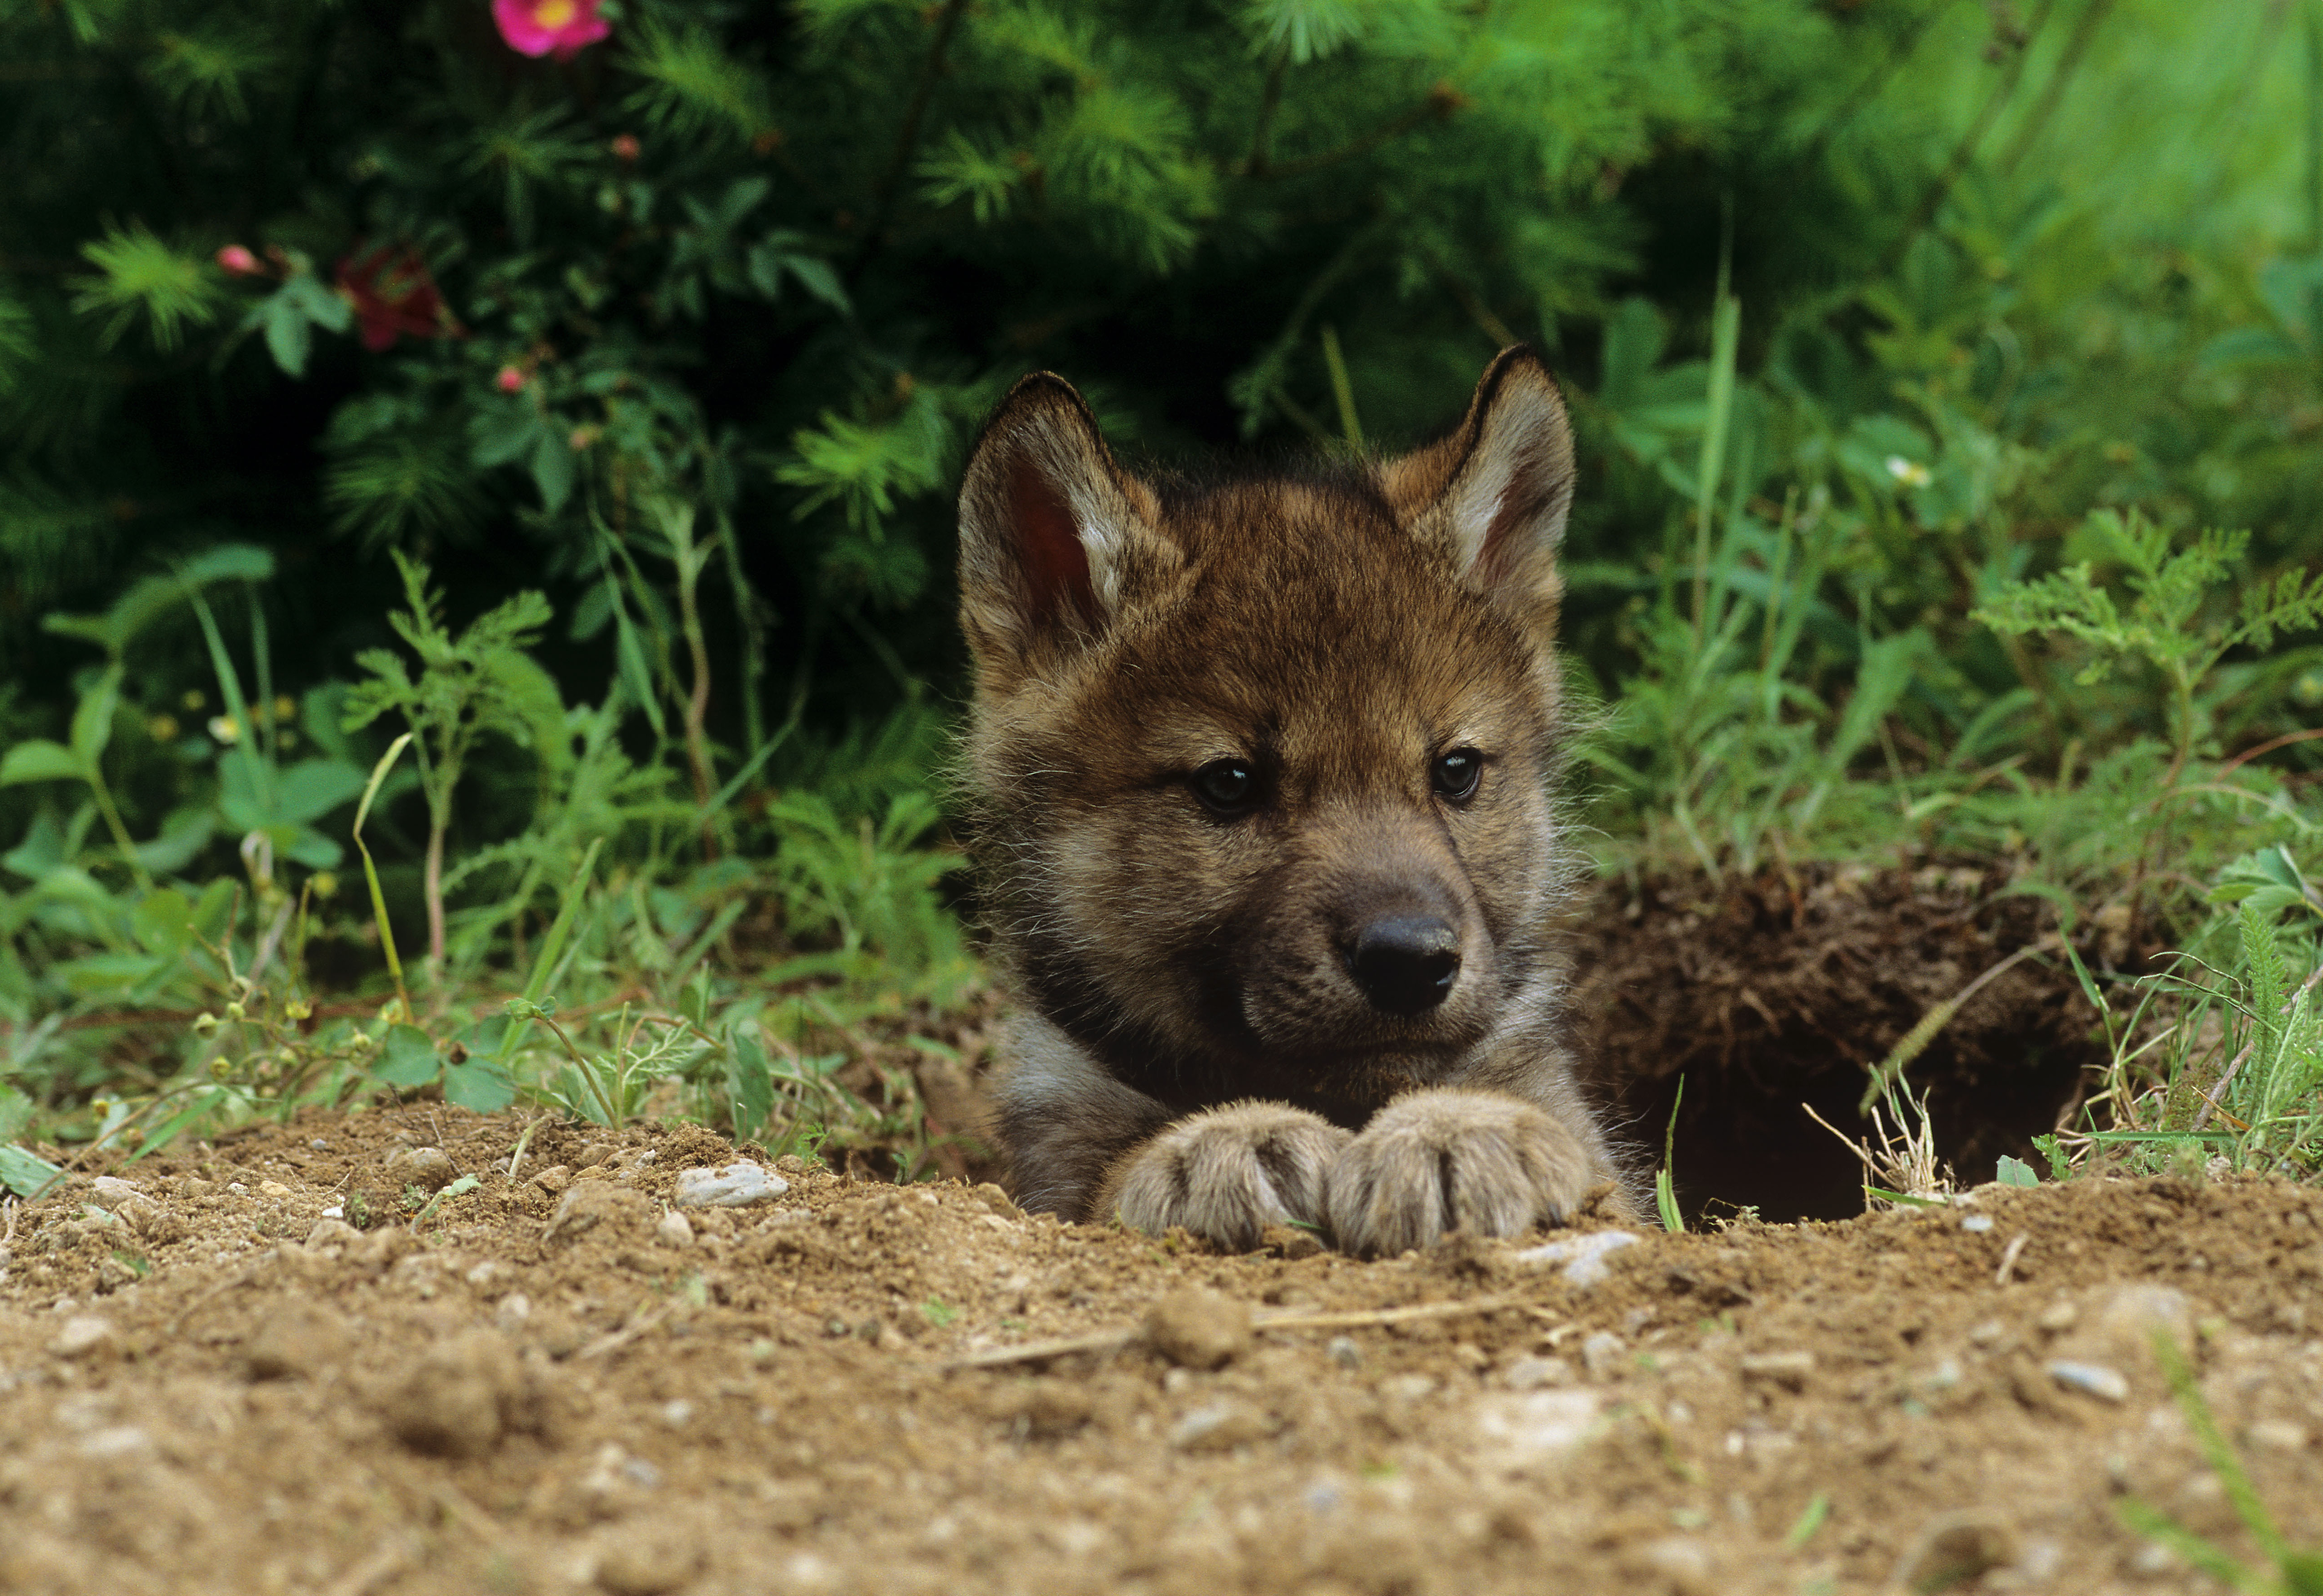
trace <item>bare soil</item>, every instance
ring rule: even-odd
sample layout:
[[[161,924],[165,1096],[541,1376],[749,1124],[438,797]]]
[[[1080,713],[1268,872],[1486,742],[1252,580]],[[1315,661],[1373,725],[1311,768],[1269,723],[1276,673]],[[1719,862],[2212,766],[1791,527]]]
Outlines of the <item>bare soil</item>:
[[[2157,1325],[2190,1349],[2205,1396],[2293,1542],[2323,1543],[2323,1195],[2283,1185],[2091,1179],[2028,1190],[1988,1186],[1953,1207],[1640,1240],[1606,1253],[1593,1285],[1515,1243],[1462,1239],[1378,1264],[1347,1261],[1291,1231],[1249,1257],[1017,1214],[996,1188],[954,1180],[906,1188],[787,1165],[788,1189],[763,1206],[693,1213],[690,1239],[667,1219],[680,1169],[726,1165],[735,1151],[696,1125],[599,1132],[541,1124],[512,1179],[504,1169],[525,1123],[423,1105],[301,1119],[175,1151],[18,1209],[0,1278],[0,1589],[13,1592],[1009,1591],[2188,1591],[2215,1587],[2124,1528],[2116,1504],[2132,1495],[2254,1557],[2148,1347]],[[414,1221],[403,1193],[471,1173],[482,1183]]]

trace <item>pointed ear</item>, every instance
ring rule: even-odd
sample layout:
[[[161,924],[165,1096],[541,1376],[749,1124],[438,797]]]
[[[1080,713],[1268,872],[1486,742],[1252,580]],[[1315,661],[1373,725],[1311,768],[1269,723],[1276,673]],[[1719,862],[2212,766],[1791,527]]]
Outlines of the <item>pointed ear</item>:
[[[1552,627],[1560,585],[1555,563],[1573,497],[1575,472],[1571,429],[1556,383],[1538,357],[1526,345],[1503,350],[1483,375],[1464,420],[1450,436],[1382,467],[1386,494],[1418,535],[1442,539],[1461,575],[1476,590],[1510,601],[1529,617]]]
[[[1124,582],[1140,533],[1151,527],[1158,510],[1152,490],[1117,467],[1088,407],[1069,382],[1045,371],[1024,377],[1013,388],[987,423],[967,465],[959,503],[961,623],[980,666],[1026,665],[1044,654],[1093,639],[1109,625],[1122,601]]]

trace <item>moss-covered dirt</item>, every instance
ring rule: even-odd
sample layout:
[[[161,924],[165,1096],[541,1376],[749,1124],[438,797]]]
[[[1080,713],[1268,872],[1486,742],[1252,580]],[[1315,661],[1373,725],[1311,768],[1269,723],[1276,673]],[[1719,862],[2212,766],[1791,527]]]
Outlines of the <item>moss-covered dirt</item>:
[[[17,1209],[0,1280],[0,1589],[21,1592],[902,1591],[1779,1591],[1970,1588],[2087,1592],[2209,1588],[2123,1527],[2116,1505],[2132,1495],[2252,1555],[2147,1346],[2157,1325],[2190,1349],[2205,1394],[2294,1542],[2323,1539],[2323,1195],[2282,1185],[2093,1180],[2030,1190],[1986,1187],[1955,1207],[1638,1241],[1605,1254],[1594,1285],[1519,1243],[1451,1242],[1393,1261],[1355,1263],[1286,1231],[1267,1253],[1226,1258],[1109,1229],[1020,1217],[996,1189],[951,1181],[904,1189],[789,1166],[773,1203],[693,1217],[690,1238],[666,1217],[681,1169],[725,1165],[733,1150],[693,1125],[606,1133],[539,1125],[512,1180],[504,1169],[525,1123],[423,1105],[324,1117],[196,1144]],[[482,1182],[413,1224],[401,1193],[464,1175]]]

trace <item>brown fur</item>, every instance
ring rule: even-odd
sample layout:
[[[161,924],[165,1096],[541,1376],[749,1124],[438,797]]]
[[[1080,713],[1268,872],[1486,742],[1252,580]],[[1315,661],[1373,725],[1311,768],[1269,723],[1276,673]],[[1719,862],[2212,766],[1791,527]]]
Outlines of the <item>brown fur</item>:
[[[1353,1252],[1397,1252],[1454,1228],[1501,1235],[1567,1218],[1591,1187],[1625,1180],[1571,1075],[1551,930],[1571,869],[1550,799],[1559,760],[1555,551],[1572,492],[1571,440],[1554,381],[1529,350],[1496,359],[1450,437],[1396,461],[1212,482],[1140,479],[1118,466],[1074,390],[1046,373],[1020,381],[989,421],[967,469],[960,500],[962,622],[978,669],[968,761],[996,959],[1021,1006],[998,1127],[1026,1207],[1159,1230],[1176,1224],[1231,1247],[1286,1219],[1321,1225]],[[1195,772],[1241,760],[1257,783],[1248,812],[1225,816],[1196,793]],[[1465,802],[1431,784],[1434,760],[1464,748],[1483,754],[1482,780]],[[1386,966],[1363,950],[1392,935]]]

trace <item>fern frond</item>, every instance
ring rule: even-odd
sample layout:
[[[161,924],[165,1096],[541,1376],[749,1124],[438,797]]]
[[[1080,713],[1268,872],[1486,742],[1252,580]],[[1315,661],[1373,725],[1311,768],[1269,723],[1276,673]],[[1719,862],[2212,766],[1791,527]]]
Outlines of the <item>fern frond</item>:
[[[748,142],[774,129],[775,124],[765,83],[756,71],[727,53],[709,33],[695,28],[678,32],[652,22],[638,28],[625,67],[646,83],[629,96],[626,105],[656,127],[689,139],[722,132]]]

